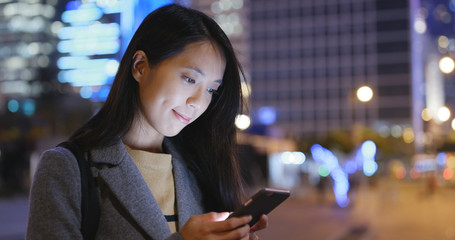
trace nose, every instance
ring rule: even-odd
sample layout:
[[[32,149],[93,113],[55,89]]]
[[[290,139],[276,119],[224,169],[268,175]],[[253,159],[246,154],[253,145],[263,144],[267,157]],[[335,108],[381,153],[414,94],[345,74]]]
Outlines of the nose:
[[[198,109],[204,108],[204,107],[208,106],[208,99],[207,101],[205,94],[204,96],[205,91],[203,89],[199,88],[193,92],[187,99],[187,105],[188,105],[193,108]]]

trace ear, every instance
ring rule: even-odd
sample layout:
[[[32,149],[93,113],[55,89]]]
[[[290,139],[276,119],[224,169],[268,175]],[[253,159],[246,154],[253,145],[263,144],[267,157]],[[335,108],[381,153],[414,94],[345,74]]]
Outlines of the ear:
[[[138,82],[140,82],[143,78],[146,73],[150,70],[149,67],[148,60],[146,54],[142,50],[138,50],[134,55],[132,61],[133,61],[132,66],[132,74],[134,79]]]

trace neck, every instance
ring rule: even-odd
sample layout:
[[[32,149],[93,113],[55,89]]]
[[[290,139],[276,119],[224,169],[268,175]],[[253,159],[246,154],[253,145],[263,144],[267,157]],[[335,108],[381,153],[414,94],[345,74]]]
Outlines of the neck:
[[[156,130],[149,128],[142,127],[142,123],[141,125],[140,122],[134,122],[130,129],[127,133],[122,136],[123,143],[133,149],[137,150],[141,150],[150,152],[161,153],[163,152],[162,148],[162,144],[164,137],[163,135],[159,134]]]

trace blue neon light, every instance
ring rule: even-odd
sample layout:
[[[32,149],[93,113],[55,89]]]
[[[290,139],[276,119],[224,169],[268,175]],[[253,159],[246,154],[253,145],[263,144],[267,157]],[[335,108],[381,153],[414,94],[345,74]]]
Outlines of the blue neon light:
[[[91,87],[85,86],[81,88],[80,92],[80,96],[83,98],[87,99],[91,97],[92,97],[93,92]]]
[[[19,102],[17,100],[13,99],[9,101],[7,105],[8,105],[8,110],[13,113],[17,112],[19,109]]]
[[[31,99],[25,99],[22,104],[22,111],[23,111],[25,115],[30,116],[34,114],[36,109],[35,101]]]
[[[447,155],[445,153],[441,152],[442,153],[438,153],[436,156],[436,160],[438,165],[441,166],[445,166],[447,161]]]
[[[62,17],[61,17],[63,22],[73,24],[89,24],[94,21],[98,20],[102,17],[103,13],[96,5],[92,4],[84,4],[78,9],[74,10],[70,10],[63,12]]]
[[[63,40],[68,39],[88,39],[92,40],[94,38],[118,38],[120,35],[120,28],[119,24],[115,23],[108,23],[106,24],[96,24],[88,26],[69,26],[61,28],[58,34],[59,39]]]
[[[311,147],[311,152],[314,159],[317,163],[322,164],[328,167],[331,176],[334,181],[333,191],[335,195],[335,199],[337,203],[340,207],[347,207],[349,203],[349,199],[347,195],[348,191],[349,191],[350,185],[348,181],[348,174],[345,173],[340,166],[337,158],[330,150],[326,149],[319,145],[317,143]]]
[[[274,123],[276,121],[277,115],[275,108],[267,106],[266,106],[258,109],[258,118],[260,123],[266,125],[270,125]]]
[[[361,151],[364,157],[367,158],[371,158],[375,156],[376,152],[376,146],[374,142],[370,140],[366,140],[361,146]]]
[[[114,38],[100,38],[98,39],[95,38],[91,39],[80,39],[68,40],[60,41],[57,45],[57,50],[61,53],[69,53],[73,55],[79,56],[88,55],[102,55],[113,54],[117,53],[120,49],[120,43],[118,39]]]
[[[106,65],[112,60],[107,58],[97,59],[91,59],[84,57],[63,57],[57,60],[57,65],[60,69],[64,70],[69,69],[104,69],[108,66]]]
[[[89,98],[93,101],[104,101],[107,97],[119,64],[118,58],[125,49],[134,32],[145,17],[152,11],[164,5],[174,2],[170,0],[137,0],[133,1],[101,1],[96,3],[93,1],[71,1],[66,4],[66,9],[61,16],[62,22],[67,24],[59,31],[58,36],[61,41],[57,45],[57,50],[63,54],[58,61],[57,65],[61,71],[58,74],[58,80],[63,83],[68,83],[72,86],[81,87],[79,92],[82,98]],[[120,24],[117,22],[104,22],[103,14],[120,14]]]
[[[79,1],[71,1],[67,3],[66,6],[66,10],[74,10],[78,9],[81,4],[81,2]]]

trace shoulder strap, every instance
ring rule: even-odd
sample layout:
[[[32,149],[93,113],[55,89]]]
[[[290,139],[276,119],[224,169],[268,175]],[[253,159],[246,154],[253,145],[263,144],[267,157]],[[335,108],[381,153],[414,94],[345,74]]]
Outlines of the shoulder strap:
[[[99,206],[99,201],[97,193],[97,188],[95,179],[92,174],[89,163],[86,159],[84,153],[77,144],[71,141],[67,141],[58,145],[66,148],[71,151],[76,158],[79,166],[81,178],[81,196],[82,194],[81,209],[82,215],[81,230],[84,240],[94,239],[97,231],[99,220],[100,211]]]

